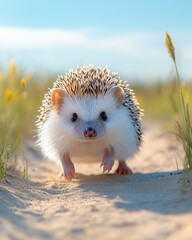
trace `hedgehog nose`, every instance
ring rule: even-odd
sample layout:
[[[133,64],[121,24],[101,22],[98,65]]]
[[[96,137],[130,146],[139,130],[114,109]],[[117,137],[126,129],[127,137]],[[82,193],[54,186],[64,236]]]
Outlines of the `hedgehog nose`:
[[[91,137],[96,137],[97,135],[97,133],[95,129],[91,127],[90,127],[86,129],[85,129],[84,133],[84,137],[93,138]]]

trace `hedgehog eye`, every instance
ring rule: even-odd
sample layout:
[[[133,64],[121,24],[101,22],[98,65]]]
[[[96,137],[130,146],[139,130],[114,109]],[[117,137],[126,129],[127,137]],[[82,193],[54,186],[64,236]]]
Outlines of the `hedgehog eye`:
[[[105,113],[104,111],[100,113],[100,118],[104,121],[108,120],[107,119],[106,111]]]
[[[78,117],[77,113],[73,113],[71,119],[72,122],[76,122],[78,118]]]

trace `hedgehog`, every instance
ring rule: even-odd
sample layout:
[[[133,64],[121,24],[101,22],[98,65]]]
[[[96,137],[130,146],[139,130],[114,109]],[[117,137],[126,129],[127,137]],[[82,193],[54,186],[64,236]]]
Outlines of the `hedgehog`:
[[[36,122],[37,130],[37,143],[45,157],[56,162],[60,165],[61,171],[59,175],[66,181],[71,181],[75,176],[75,170],[74,163],[83,162],[89,163],[100,162],[100,167],[102,167],[104,173],[111,171],[115,160],[120,161],[116,173],[119,174],[132,174],[132,170],[126,165],[126,160],[134,156],[137,152],[142,141],[142,129],[141,118],[143,114],[136,99],[134,92],[129,87],[128,83],[122,80],[114,73],[110,73],[107,67],[104,68],[89,66],[71,70],[64,76],[58,76],[58,79],[54,82],[53,87],[45,95],[39,111],[40,113]]]

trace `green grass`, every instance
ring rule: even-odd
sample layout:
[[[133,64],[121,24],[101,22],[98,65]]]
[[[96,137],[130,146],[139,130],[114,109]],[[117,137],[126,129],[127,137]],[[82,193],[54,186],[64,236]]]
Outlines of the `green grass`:
[[[12,63],[9,67],[9,70],[6,74],[1,72],[0,79],[0,89],[1,93],[0,98],[0,144],[1,148],[0,153],[0,179],[5,179],[7,172],[8,165],[12,160],[12,166],[16,166],[17,162],[17,158],[20,151],[21,144],[22,138],[22,123],[21,118],[22,120],[24,114],[25,108],[22,102],[25,96],[25,91],[24,87],[20,86],[20,80],[18,75],[18,71],[16,65]]]
[[[9,149],[2,145],[1,144],[0,151],[0,181],[4,179],[6,177],[7,173],[7,164],[9,157],[8,149],[9,151]]]
[[[144,114],[146,119],[151,119],[161,121],[161,120],[169,122],[173,119],[175,119],[179,120],[179,118],[181,110],[180,103],[179,94],[175,79],[171,79],[173,80],[167,80],[167,82],[160,84],[147,85],[141,86],[135,85],[131,85],[135,92],[139,103],[140,103],[141,108],[145,109],[144,110]],[[192,108],[192,85],[188,84],[182,85],[183,93],[185,97],[188,101],[189,109]]]
[[[192,132],[191,115],[189,109],[189,104],[184,94],[184,89],[183,89],[177,66],[175,52],[175,48],[173,44],[172,40],[168,33],[166,33],[166,46],[171,57],[174,63],[177,79],[177,91],[179,96],[180,114],[180,120],[177,121],[176,130],[176,134],[181,142],[185,153],[184,166],[185,170],[192,170]]]
[[[17,168],[22,169],[22,176],[26,178],[28,168],[26,160],[22,157],[23,153],[23,142],[26,137],[31,137],[36,134],[34,134],[35,125],[35,121],[38,109],[44,93],[49,85],[49,83],[44,81],[39,82],[34,78],[28,75],[19,74],[19,70],[15,63],[10,63],[9,68],[7,72],[0,72],[0,180],[5,179],[9,168],[15,169]]]

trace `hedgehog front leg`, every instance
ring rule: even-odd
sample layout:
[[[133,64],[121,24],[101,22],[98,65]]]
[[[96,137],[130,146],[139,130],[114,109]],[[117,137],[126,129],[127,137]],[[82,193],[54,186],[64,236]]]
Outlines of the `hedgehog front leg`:
[[[67,182],[72,180],[72,179],[75,175],[75,170],[73,162],[71,161],[70,157],[66,152],[62,157],[61,155],[61,160],[63,171],[61,171],[61,174],[60,172],[59,177],[63,177],[65,182],[66,180]]]
[[[125,175],[129,175],[133,173],[132,171],[127,165],[125,161],[120,161],[119,159],[119,165],[116,171],[117,174]]]
[[[111,149],[106,148],[104,152],[103,158],[100,166],[101,168],[103,165],[103,172],[109,171],[108,172],[112,169],[112,168],[114,164],[114,151],[111,147]]]

